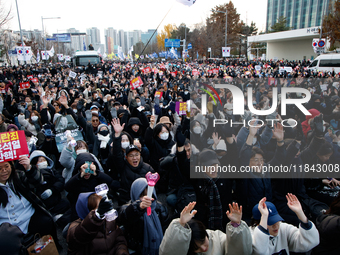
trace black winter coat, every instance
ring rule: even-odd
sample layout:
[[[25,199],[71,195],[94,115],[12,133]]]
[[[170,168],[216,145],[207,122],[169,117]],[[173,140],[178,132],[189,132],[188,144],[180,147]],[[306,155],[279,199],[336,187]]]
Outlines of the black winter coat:
[[[128,247],[134,250],[139,254],[141,254],[143,247],[144,223],[143,214],[147,211],[140,209],[140,205],[141,201],[137,200],[133,202],[130,201],[128,204],[123,205],[120,210],[118,219],[118,223],[124,226],[124,235],[126,236],[128,243]],[[158,201],[154,201],[156,202],[156,206],[155,210],[159,218],[164,233],[170,222],[167,208]]]

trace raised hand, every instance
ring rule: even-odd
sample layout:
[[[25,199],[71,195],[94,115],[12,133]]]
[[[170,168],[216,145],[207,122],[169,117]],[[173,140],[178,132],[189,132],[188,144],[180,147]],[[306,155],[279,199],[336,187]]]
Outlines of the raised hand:
[[[190,202],[182,211],[180,215],[180,218],[179,223],[184,227],[187,222],[190,221],[197,212],[196,210],[192,211],[194,207],[196,204],[196,202]]]
[[[48,96],[45,96],[41,97],[43,104],[45,107],[48,105],[49,101],[47,97]]]
[[[302,222],[307,223],[308,221],[308,220],[304,213],[301,205],[297,197],[294,195],[290,193],[289,192],[286,196],[288,202],[287,203],[288,207],[293,211]]]
[[[155,124],[155,117],[153,114],[150,118],[150,128],[152,128],[152,130]]]
[[[255,136],[257,132],[257,130],[262,126],[260,125],[256,125],[256,120],[254,119],[250,122],[249,131],[249,135]]]
[[[115,136],[118,137],[119,137],[121,133],[124,129],[125,123],[122,124],[124,125],[120,125],[120,121],[119,118],[114,118],[116,119],[113,119],[111,123],[115,131]]]
[[[276,125],[274,125],[274,129],[272,130],[273,134],[273,138],[277,140],[278,141],[282,141],[284,138],[284,132],[283,127],[281,123],[276,123]]]
[[[26,171],[31,169],[30,161],[28,157],[24,155],[22,156],[20,156],[19,159],[19,164],[20,164],[24,167]]]
[[[68,106],[67,97],[65,96],[61,96],[58,101],[59,101],[59,103],[66,107]]]
[[[216,150],[218,143],[219,145],[219,143],[221,139],[221,137],[218,137],[218,133],[217,132],[213,132],[212,134],[212,138],[214,142],[213,146]]]
[[[229,210],[226,212],[227,216],[231,221],[231,222],[235,222],[235,223],[239,224],[241,223],[242,215],[242,206],[240,206],[239,208],[238,203],[233,202],[233,205],[229,204],[229,206],[230,212]]]
[[[259,203],[258,208],[261,214],[261,215],[266,216],[268,217],[269,213],[267,206],[265,202],[266,202],[266,197],[265,197],[263,198],[259,201]]]

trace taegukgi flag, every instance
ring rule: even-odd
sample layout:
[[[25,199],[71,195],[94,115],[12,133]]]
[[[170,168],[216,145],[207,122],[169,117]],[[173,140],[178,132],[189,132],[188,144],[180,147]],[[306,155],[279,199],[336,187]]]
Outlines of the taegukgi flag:
[[[176,0],[179,2],[183,4],[188,6],[192,6],[196,1],[197,0]]]

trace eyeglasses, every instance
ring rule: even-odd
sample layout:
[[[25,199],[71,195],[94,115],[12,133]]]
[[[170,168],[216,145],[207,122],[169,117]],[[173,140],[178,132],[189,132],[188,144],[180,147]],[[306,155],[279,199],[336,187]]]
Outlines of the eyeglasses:
[[[91,121],[93,122],[99,122],[99,120],[98,119],[94,119],[94,120]]]
[[[57,104],[52,105],[55,107],[59,107],[59,105]]]
[[[140,155],[140,153],[136,153],[138,154],[131,154],[127,156],[130,158],[138,158]]]

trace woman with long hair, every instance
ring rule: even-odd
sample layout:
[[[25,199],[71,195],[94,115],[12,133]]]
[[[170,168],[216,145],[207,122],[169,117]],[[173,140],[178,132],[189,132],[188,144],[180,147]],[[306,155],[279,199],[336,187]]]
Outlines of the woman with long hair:
[[[27,119],[25,119],[25,115],[21,113],[18,117],[18,120],[21,126],[24,126],[26,131],[27,130],[30,131],[33,135],[37,136],[38,132],[41,131],[42,127],[41,118],[40,114],[35,110],[34,110],[30,113],[30,117]]]

